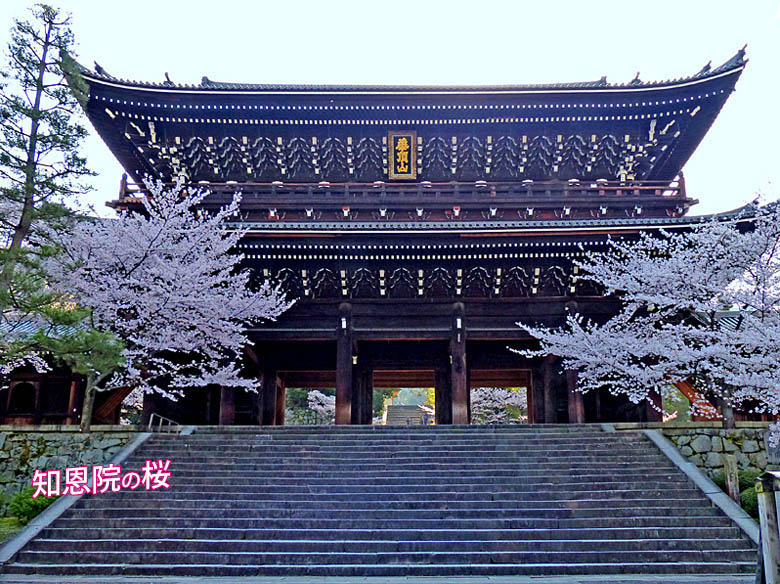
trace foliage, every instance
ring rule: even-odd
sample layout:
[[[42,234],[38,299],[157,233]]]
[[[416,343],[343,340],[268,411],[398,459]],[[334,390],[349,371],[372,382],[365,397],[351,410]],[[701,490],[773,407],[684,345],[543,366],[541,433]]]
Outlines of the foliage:
[[[756,479],[763,473],[760,471],[739,471],[738,475],[739,481],[739,487],[741,492],[755,486]],[[726,490],[726,482],[725,473],[720,470],[713,472],[712,481],[725,492]]]
[[[244,257],[233,250],[244,232],[223,230],[223,222],[238,212],[240,195],[236,194],[230,204],[211,215],[194,212],[208,193],[186,189],[180,181],[168,189],[160,182],[147,181],[148,196],[143,199],[143,212],[126,211],[118,219],[85,221],[77,224],[66,234],[55,234],[63,251],[48,262],[47,267],[54,288],[70,295],[77,303],[90,311],[90,325],[99,331],[112,334],[123,342],[121,367],[110,367],[106,361],[81,372],[87,380],[87,389],[127,386],[161,394],[174,399],[186,389],[216,385],[257,390],[258,379],[241,377],[239,358],[250,344],[246,334],[247,327],[265,320],[274,320],[291,305],[280,291],[265,281],[255,289],[250,288],[250,273],[239,266]]]
[[[32,20],[14,21],[7,53],[7,67],[0,70],[0,197],[0,230],[9,249],[19,249],[38,225],[48,226],[57,223],[70,214],[63,202],[74,195],[84,193],[91,189],[83,180],[93,174],[87,169],[85,159],[78,153],[81,143],[88,133],[80,122],[80,108],[67,83],[66,75],[73,62],[68,55],[74,43],[70,25],[70,17],[45,4],[37,4],[31,10]]]
[[[568,315],[565,327],[557,330],[517,323],[541,342],[541,351],[519,351],[526,356],[553,354],[564,358],[564,368],[579,371],[579,389],[583,392],[605,388],[617,395],[624,395],[635,404],[646,399],[652,390],[664,392],[671,382],[693,379],[698,389],[724,407],[724,418],[728,418],[726,410],[741,404],[758,404],[754,411],[780,413],[780,293],[780,205],[755,208],[754,228],[748,229],[734,221],[708,221],[685,232],[640,235],[639,241],[611,240],[606,253],[590,254],[577,265],[585,271],[584,277],[622,300],[622,310],[603,325],[588,321],[576,314]]]
[[[12,499],[8,507],[8,513],[19,520],[21,523],[26,524],[56,501],[58,497],[38,497],[35,499],[31,498],[35,490],[32,486],[13,495]]]
[[[381,416],[384,409],[384,403],[385,399],[393,395],[397,389],[393,388],[381,388],[383,389],[373,388],[372,408],[374,417]]]
[[[4,517],[0,519],[0,543],[1,543],[9,539],[18,533],[23,527],[22,523],[15,517]]]
[[[740,495],[740,503],[742,508],[752,517],[757,520],[759,516],[758,511],[758,500],[755,486],[752,486],[742,491]]]

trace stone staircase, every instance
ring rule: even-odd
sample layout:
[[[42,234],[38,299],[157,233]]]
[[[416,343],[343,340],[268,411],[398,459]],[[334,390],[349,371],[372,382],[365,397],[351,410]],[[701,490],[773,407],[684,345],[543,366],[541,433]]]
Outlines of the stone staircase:
[[[84,497],[22,549],[4,571],[17,574],[172,575],[227,576],[268,575],[408,576],[614,574],[721,574],[746,573],[755,569],[756,553],[753,544],[640,433],[603,433],[598,426],[543,426],[491,427],[286,427],[213,433],[203,430],[189,436],[152,436],[122,467],[136,471],[145,459],[171,459],[170,491],[133,491]]]
[[[385,424],[389,426],[396,425],[422,425],[425,412],[416,405],[409,406],[405,405],[389,405],[387,408],[387,414]]]

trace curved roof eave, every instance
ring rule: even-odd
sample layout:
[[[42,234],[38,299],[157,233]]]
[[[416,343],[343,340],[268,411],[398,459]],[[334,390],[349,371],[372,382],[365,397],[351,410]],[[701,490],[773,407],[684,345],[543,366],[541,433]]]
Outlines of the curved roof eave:
[[[472,85],[454,86],[414,85],[302,85],[234,83],[214,82],[204,76],[200,85],[175,84],[169,81],[158,83],[127,80],[110,75],[98,66],[100,72],[94,72],[81,65],[81,75],[88,81],[110,86],[131,89],[167,93],[238,94],[267,93],[332,93],[401,94],[410,93],[431,94],[444,93],[542,93],[595,92],[633,92],[687,86],[735,73],[742,70],[747,62],[744,47],[730,59],[716,68],[705,67],[695,75],[671,80],[644,82],[636,80],[622,84],[611,84],[603,77],[597,81],[545,84],[476,86]]]

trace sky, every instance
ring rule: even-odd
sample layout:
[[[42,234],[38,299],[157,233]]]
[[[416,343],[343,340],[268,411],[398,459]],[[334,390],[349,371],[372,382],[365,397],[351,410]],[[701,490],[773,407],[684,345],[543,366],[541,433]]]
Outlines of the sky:
[[[445,84],[510,84],[596,80],[605,75],[611,83],[629,82],[638,72],[644,82],[695,75],[707,61],[719,66],[746,43],[749,62],[730,99],[684,169],[688,195],[701,200],[691,213],[709,213],[736,208],[762,194],[766,200],[780,199],[780,0],[735,0],[567,1],[360,0],[185,1],[173,0],[50,0],[51,4],[71,12],[79,62],[91,67],[95,61],[119,78],[162,82],[166,71],[176,83],[198,83],[204,74],[212,80],[265,83]],[[103,203],[116,198],[122,170],[92,127],[84,149],[91,167],[97,172],[89,199],[102,214],[110,213]],[[6,0],[0,4],[0,44],[5,49],[13,17],[25,17],[30,1]]]

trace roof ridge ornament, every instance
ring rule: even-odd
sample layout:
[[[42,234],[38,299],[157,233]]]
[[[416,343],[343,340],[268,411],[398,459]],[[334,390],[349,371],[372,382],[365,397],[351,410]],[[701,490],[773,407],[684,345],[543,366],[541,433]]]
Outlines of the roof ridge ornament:
[[[711,72],[709,73],[718,73],[723,71],[727,71],[738,67],[743,65],[748,62],[745,58],[747,43],[742,48],[738,50],[734,56]]]
[[[116,77],[110,74],[96,61],[94,61],[94,68],[96,73],[100,76],[113,79],[116,79]]]

